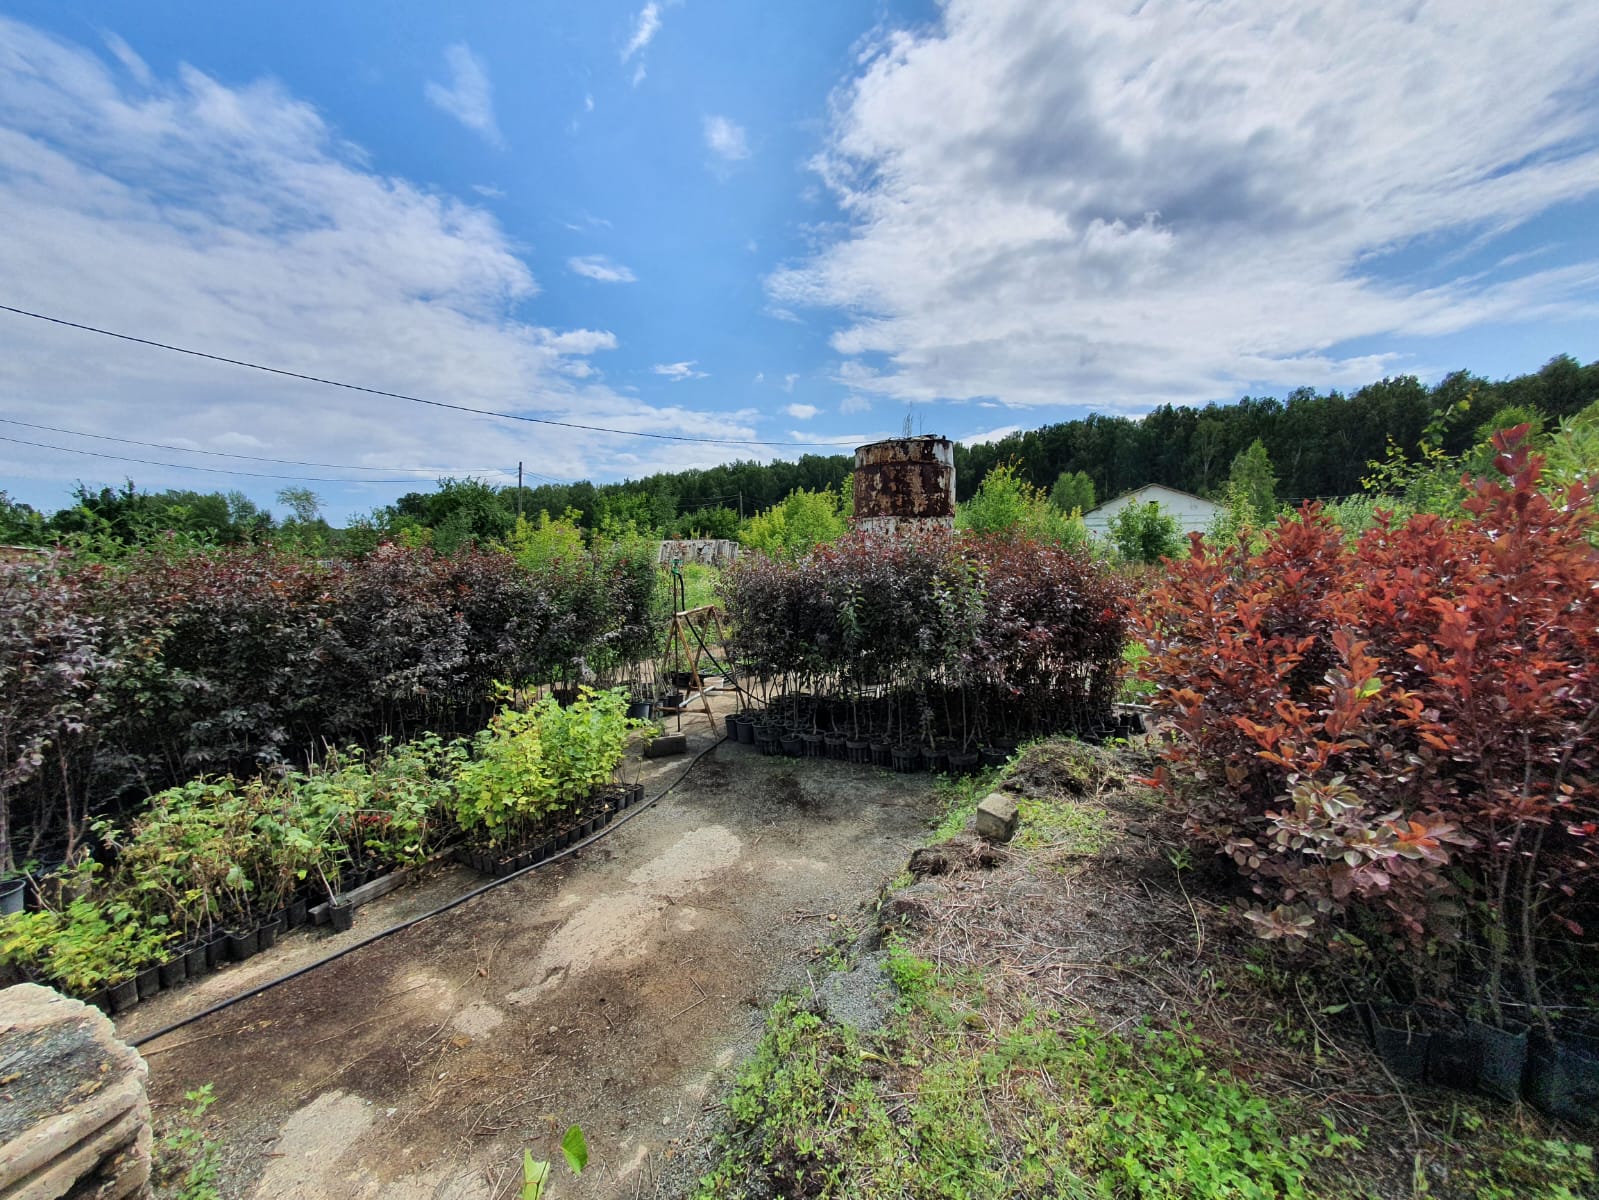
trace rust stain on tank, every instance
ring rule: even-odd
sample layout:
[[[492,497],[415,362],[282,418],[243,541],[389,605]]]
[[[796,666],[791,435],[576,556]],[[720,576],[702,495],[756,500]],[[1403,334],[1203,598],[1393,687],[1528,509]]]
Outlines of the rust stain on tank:
[[[942,437],[927,436],[889,440],[858,447],[855,456],[853,506],[856,520],[891,518],[916,520],[953,518],[955,507],[955,485],[952,442]]]

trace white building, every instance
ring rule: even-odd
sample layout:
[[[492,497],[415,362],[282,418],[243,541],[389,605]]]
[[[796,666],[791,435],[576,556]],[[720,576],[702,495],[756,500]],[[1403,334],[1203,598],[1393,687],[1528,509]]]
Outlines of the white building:
[[[1183,533],[1207,531],[1221,507],[1217,503],[1187,492],[1157,484],[1149,484],[1123,494],[1084,513],[1083,518],[1089,531],[1098,536],[1106,536],[1110,523],[1117,513],[1130,504],[1157,502],[1163,511],[1177,520]]]

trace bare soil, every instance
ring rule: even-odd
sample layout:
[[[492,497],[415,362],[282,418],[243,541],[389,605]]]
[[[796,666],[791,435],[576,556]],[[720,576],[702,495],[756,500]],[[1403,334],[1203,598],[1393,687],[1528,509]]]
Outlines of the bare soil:
[[[516,1194],[524,1146],[545,1157],[568,1122],[581,1123],[593,1158],[581,1180],[559,1178],[558,1197],[653,1195],[663,1168],[699,1135],[703,1103],[716,1077],[759,1035],[762,1011],[778,994],[805,981],[808,954],[831,924],[871,898],[922,840],[937,806],[927,776],[900,776],[834,763],[757,757],[752,748],[725,744],[710,751],[671,794],[578,856],[548,865],[466,904],[145,1045],[155,1103],[171,1112],[187,1090],[211,1082],[224,1153],[222,1194],[263,1199],[504,1197]],[[138,1037],[476,886],[482,879],[454,866],[362,909],[351,934],[304,933],[286,939],[272,954],[141,1006],[118,1023],[123,1037]],[[652,797],[685,769],[686,758],[632,765]],[[702,717],[688,726],[691,756],[713,740]]]

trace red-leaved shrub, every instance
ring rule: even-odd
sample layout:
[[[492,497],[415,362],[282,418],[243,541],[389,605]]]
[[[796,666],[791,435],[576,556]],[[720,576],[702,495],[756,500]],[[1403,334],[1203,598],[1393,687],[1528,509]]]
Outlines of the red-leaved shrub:
[[[1173,731],[1157,779],[1184,812],[1191,837],[1234,861],[1266,903],[1250,914],[1267,936],[1309,936],[1328,916],[1378,917],[1398,948],[1428,949],[1434,966],[1448,961],[1439,946],[1464,950],[1497,1005],[1507,959],[1518,964],[1525,999],[1539,1001],[1538,946],[1551,931],[1578,938],[1595,897],[1599,823],[1599,558],[1587,539],[1594,522],[1591,490],[1576,485],[1553,501],[1539,489],[1542,460],[1526,451],[1524,427],[1496,438],[1498,477],[1471,483],[1466,522],[1421,515],[1397,526],[1383,520],[1350,547],[1314,504],[1276,523],[1258,554],[1237,545],[1213,552],[1198,539],[1142,610],[1141,625],[1151,650],[1143,671],[1160,688],[1153,702]]]

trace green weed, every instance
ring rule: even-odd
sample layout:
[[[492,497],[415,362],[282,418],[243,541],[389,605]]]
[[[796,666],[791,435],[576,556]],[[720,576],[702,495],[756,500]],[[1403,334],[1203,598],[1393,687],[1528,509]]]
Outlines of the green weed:
[[[1008,767],[998,767],[985,770],[970,776],[940,776],[935,785],[935,792],[943,808],[943,814],[933,832],[932,838],[935,842],[947,840],[959,834],[973,817],[980,801],[996,788],[1005,775]]]
[[[1188,1034],[1145,1030],[1128,1037],[1069,1022],[1057,1012],[1032,1011],[1001,1029],[1002,1018],[987,1009],[982,979],[943,971],[897,946],[891,949],[885,969],[902,996],[897,1015],[887,1033],[867,1043],[789,1000],[774,1008],[766,1035],[735,1087],[729,1108],[733,1121],[714,1168],[701,1182],[698,1200],[739,1200],[752,1196],[993,1198],[1043,1194],[1088,1200],[1309,1200],[1314,1163],[1358,1149],[1360,1143],[1328,1122],[1312,1133],[1286,1126],[1279,1112],[1219,1064]]]
[[[155,1195],[161,1200],[221,1200],[216,1182],[220,1151],[219,1143],[205,1129],[205,1115],[216,1099],[212,1084],[208,1083],[185,1094],[186,1107],[175,1117],[161,1124],[153,1149],[152,1181]]]

